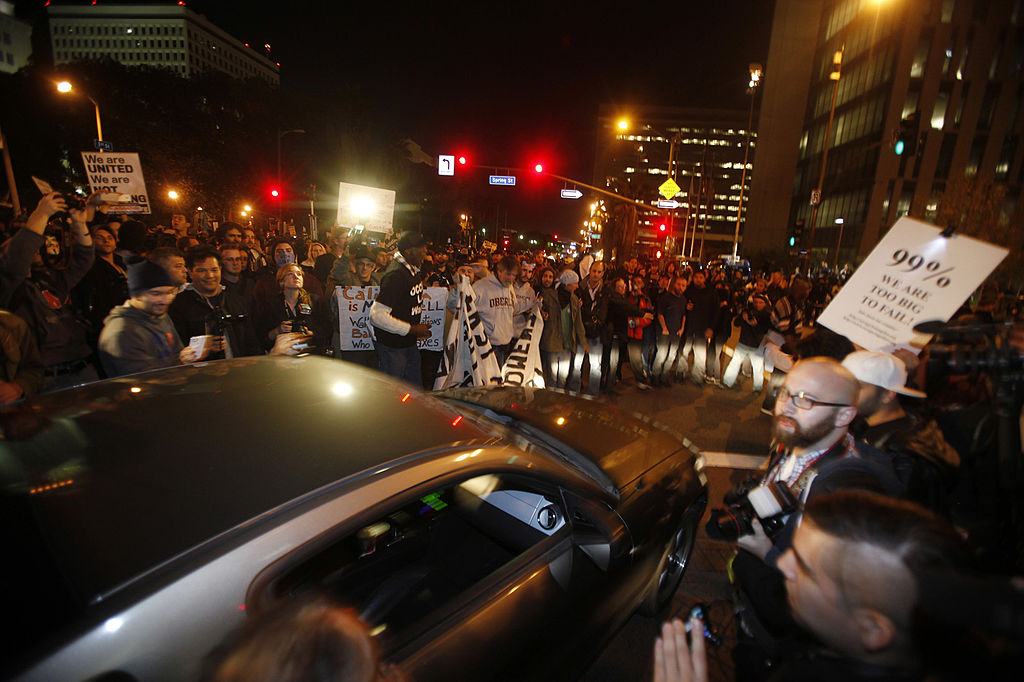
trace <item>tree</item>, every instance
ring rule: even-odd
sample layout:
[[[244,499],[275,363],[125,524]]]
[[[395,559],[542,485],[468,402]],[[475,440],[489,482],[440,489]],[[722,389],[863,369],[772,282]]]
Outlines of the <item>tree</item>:
[[[956,227],[956,232],[1010,249],[1009,253],[992,275],[997,280],[1019,279],[1024,261],[1021,251],[1024,246],[1024,233],[1022,229],[1021,208],[1017,207],[1011,215],[1006,202],[1007,186],[974,174],[958,178],[949,183],[939,202],[935,222],[938,227]]]

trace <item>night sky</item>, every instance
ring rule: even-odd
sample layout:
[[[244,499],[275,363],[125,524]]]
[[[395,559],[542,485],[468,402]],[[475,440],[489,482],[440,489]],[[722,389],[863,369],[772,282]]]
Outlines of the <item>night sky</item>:
[[[599,104],[615,104],[626,110],[636,104],[745,109],[749,62],[766,62],[774,2],[770,0],[678,0],[673,3],[625,2],[393,2],[381,0],[279,1],[198,0],[187,5],[242,40],[254,45],[271,44],[284,89],[336,94],[355,92],[365,113],[398,140],[408,136],[433,155],[467,148],[477,163],[523,166],[542,156],[553,172],[588,182],[592,179],[596,117]],[[510,220],[550,232],[583,219],[584,203],[559,200],[557,186],[538,195],[502,187]]]

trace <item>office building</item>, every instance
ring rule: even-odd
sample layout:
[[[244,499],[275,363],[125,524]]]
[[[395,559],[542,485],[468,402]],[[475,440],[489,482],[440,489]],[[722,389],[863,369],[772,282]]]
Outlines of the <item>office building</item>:
[[[759,125],[758,174],[752,182],[747,250],[780,249],[802,222],[802,249],[813,248],[814,260],[857,261],[865,256],[895,221],[904,215],[934,220],[946,187],[967,175],[1008,185],[1001,219],[1012,225],[1021,220],[1021,189],[1024,178],[1024,110],[1022,0],[777,0],[767,63]],[[820,184],[818,211],[810,202]],[[896,154],[895,143],[902,138],[903,154]]]
[[[211,23],[204,16],[180,5],[52,5],[48,7],[51,43],[55,65],[81,60],[111,59],[129,66],[147,66],[167,68],[185,78],[206,70],[221,71],[237,79],[257,78],[275,86],[279,84],[279,65],[268,57],[266,46],[257,51]]]
[[[13,4],[4,0],[0,0],[0,72],[9,73],[14,73],[26,65],[31,54],[31,25],[15,16]]]
[[[637,210],[639,246],[642,252],[651,253],[664,248],[668,238],[667,253],[707,257],[723,253],[731,255],[740,200],[740,186],[748,136],[749,111],[650,107],[627,109],[602,106],[599,112],[594,185],[639,201],[646,206]],[[671,198],[680,205],[672,210],[658,210],[659,188],[671,176],[681,190]],[[745,184],[749,193],[757,135],[752,132]],[[666,224],[666,232],[659,231],[662,224]]]

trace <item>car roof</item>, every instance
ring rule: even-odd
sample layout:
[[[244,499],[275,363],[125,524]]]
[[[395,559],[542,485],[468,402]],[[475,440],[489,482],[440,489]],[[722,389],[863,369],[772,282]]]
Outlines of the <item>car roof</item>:
[[[28,498],[31,517],[74,590],[86,600],[94,599],[140,573],[238,525],[319,488],[413,453],[491,441],[495,438],[445,404],[385,375],[326,358],[281,358],[259,357],[204,363],[119,378],[45,396],[0,413],[0,481],[6,494]]]

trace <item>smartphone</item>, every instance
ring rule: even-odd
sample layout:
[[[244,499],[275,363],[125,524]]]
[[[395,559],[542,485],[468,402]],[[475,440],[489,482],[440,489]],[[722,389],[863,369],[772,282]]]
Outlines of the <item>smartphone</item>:
[[[713,646],[719,646],[722,642],[722,638],[711,629],[706,607],[702,604],[697,602],[692,608],[685,624],[685,631],[689,634],[691,630],[691,619],[696,617],[701,620],[703,627],[703,636],[706,641]]]

